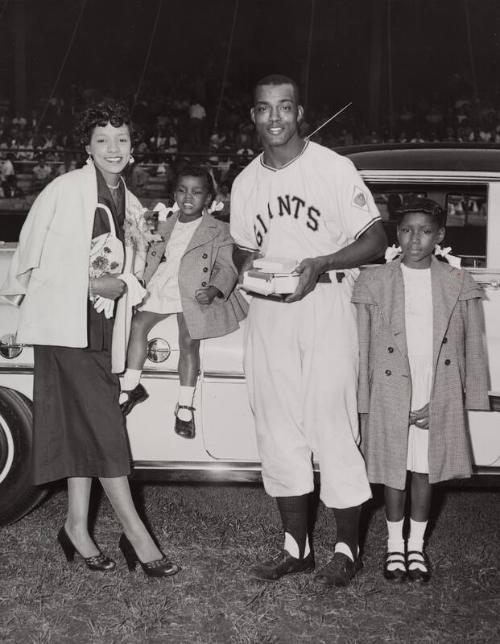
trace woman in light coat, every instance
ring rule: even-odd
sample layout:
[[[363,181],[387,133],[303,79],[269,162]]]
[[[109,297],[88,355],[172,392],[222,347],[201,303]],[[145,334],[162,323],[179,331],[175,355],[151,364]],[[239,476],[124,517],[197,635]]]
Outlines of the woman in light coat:
[[[129,445],[119,403],[119,381],[112,369],[112,346],[126,347],[126,338],[116,338],[126,330],[126,314],[122,310],[121,323],[114,324],[115,302],[120,310],[129,298],[137,304],[144,292],[131,272],[142,267],[148,241],[142,219],[143,209],[126,187],[121,175],[131,160],[131,128],[128,112],[122,105],[104,103],[89,108],[82,114],[78,128],[81,140],[89,156],[85,167],[68,173],[52,181],[37,198],[23,227],[7,280],[0,292],[20,306],[17,342],[34,344],[34,399],[33,481],[37,486],[65,477],[68,483],[68,513],[57,538],[68,560],[72,562],[77,551],[91,570],[110,571],[116,564],[97,547],[88,531],[88,513],[92,477],[99,479],[123,527],[120,544],[131,570],[139,561],[145,573],[151,576],[173,575],[180,569],[162,554],[137,513],[131,497],[127,476],[130,472]]]

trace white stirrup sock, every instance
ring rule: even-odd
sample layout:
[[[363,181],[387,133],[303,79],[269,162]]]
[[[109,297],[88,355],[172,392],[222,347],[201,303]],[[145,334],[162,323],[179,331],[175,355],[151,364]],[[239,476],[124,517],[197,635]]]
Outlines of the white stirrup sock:
[[[179,396],[178,401],[179,405],[193,406],[193,402],[195,387],[184,386],[180,386],[179,391]],[[177,415],[180,420],[187,421],[191,420],[192,416],[192,412],[187,409],[179,409]]]
[[[335,545],[334,552],[337,553],[341,553],[343,554],[353,561],[354,561],[354,553],[352,553],[351,549],[347,543],[343,542],[337,542]],[[356,556],[360,555],[359,554],[359,547],[358,549],[358,553],[357,551]]]
[[[299,558],[300,554],[299,546],[297,542],[291,534],[285,531],[284,542],[284,550],[288,552],[292,557]],[[303,558],[307,557],[310,552],[310,548],[309,544],[308,535],[306,537],[304,548]]]

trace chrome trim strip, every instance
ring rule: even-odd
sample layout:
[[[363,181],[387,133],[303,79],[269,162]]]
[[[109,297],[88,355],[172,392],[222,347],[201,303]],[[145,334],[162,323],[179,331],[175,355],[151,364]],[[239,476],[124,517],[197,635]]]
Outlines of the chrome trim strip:
[[[261,472],[261,462],[216,461],[218,462],[211,461],[207,462],[203,461],[196,462],[190,461],[145,461],[133,461],[133,467],[136,469],[156,469],[194,471],[229,472],[232,471],[248,471]]]
[[[132,478],[139,480],[164,480],[178,482],[228,483],[262,483],[260,463],[248,463],[226,462],[217,463],[211,462],[204,463],[182,462],[168,462],[162,461],[156,462],[134,461],[133,466]]]
[[[238,372],[232,372],[206,371],[201,373],[204,380],[210,379],[225,380],[246,380],[244,373]]]
[[[376,183],[392,182],[403,183],[466,183],[470,184],[479,183],[486,184],[490,182],[496,182],[500,181],[500,174],[496,173],[473,173],[463,171],[450,173],[446,172],[426,171],[396,170],[368,170],[360,172],[365,181],[370,181]]]
[[[240,372],[206,371],[201,373],[204,380],[212,379],[223,380],[245,380],[245,375]],[[175,370],[148,369],[143,372],[143,377],[148,378],[173,379],[179,379],[179,372]]]
[[[157,369],[159,370],[151,369],[144,369],[142,376],[144,378],[153,378],[170,379],[174,379],[178,380],[179,376],[179,372],[176,370],[167,370]]]
[[[0,374],[32,375],[34,370],[34,366],[28,367],[22,364],[18,367],[12,364],[6,365],[0,363]]]
[[[500,477],[500,467],[496,466],[490,466],[492,467],[484,466],[473,466],[473,478],[476,476],[485,476]]]

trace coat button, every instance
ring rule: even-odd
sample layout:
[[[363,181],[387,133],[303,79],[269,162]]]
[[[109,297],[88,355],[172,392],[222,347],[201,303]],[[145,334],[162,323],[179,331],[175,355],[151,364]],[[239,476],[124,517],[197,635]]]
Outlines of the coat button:
[[[393,353],[394,349],[392,346],[389,346],[387,350],[388,350],[389,353]]]
[[[208,268],[206,267],[204,267],[203,270],[204,273],[208,272]]]
[[[207,259],[208,256],[207,253],[203,253],[202,256],[203,259]]]
[[[151,255],[154,256],[156,256],[156,251],[152,251]]]
[[[386,371],[385,369],[385,373],[388,377],[389,376],[392,374],[392,371],[388,369]]]
[[[445,365],[447,366],[451,364],[451,360],[450,359],[446,359],[444,362]]]
[[[207,285],[206,281],[203,281],[201,284],[202,287],[205,287]]]
[[[442,343],[445,344],[448,342],[448,338],[446,337],[444,337]]]

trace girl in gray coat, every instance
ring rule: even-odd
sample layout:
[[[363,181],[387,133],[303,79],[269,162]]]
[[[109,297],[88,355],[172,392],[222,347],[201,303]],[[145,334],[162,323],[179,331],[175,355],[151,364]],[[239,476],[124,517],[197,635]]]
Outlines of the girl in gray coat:
[[[361,414],[362,444],[370,482],[384,484],[388,538],[388,546],[383,572],[386,579],[397,582],[405,580],[427,582],[430,578],[429,560],[423,548],[432,495],[432,484],[446,479],[471,476],[471,460],[464,407],[468,409],[489,409],[486,362],[482,333],[482,290],[466,272],[440,262],[434,256],[435,247],[444,239],[443,210],[432,200],[417,198],[402,210],[397,231],[401,254],[398,259],[383,266],[363,271],[354,287],[353,300],[357,305],[360,340],[360,377],[358,395],[358,409]],[[403,524],[407,488],[411,499],[410,531],[405,555]]]
[[[175,194],[176,205],[157,227],[163,241],[154,242],[148,251],[144,276],[148,294],[133,319],[127,354],[127,365],[122,384],[121,405],[124,415],[128,414],[136,404],[145,400],[149,396],[139,381],[145,360],[148,334],[157,323],[172,314],[177,314],[179,329],[179,361],[180,391],[175,413],[175,432],[185,438],[195,438],[195,429],[193,400],[200,364],[199,350],[200,339],[225,335],[237,329],[241,320],[246,316],[247,305],[242,295],[234,290],[237,280],[237,272],[232,260],[233,243],[228,224],[211,217],[207,209],[216,194],[210,173],[201,168],[186,166],[178,176]]]

